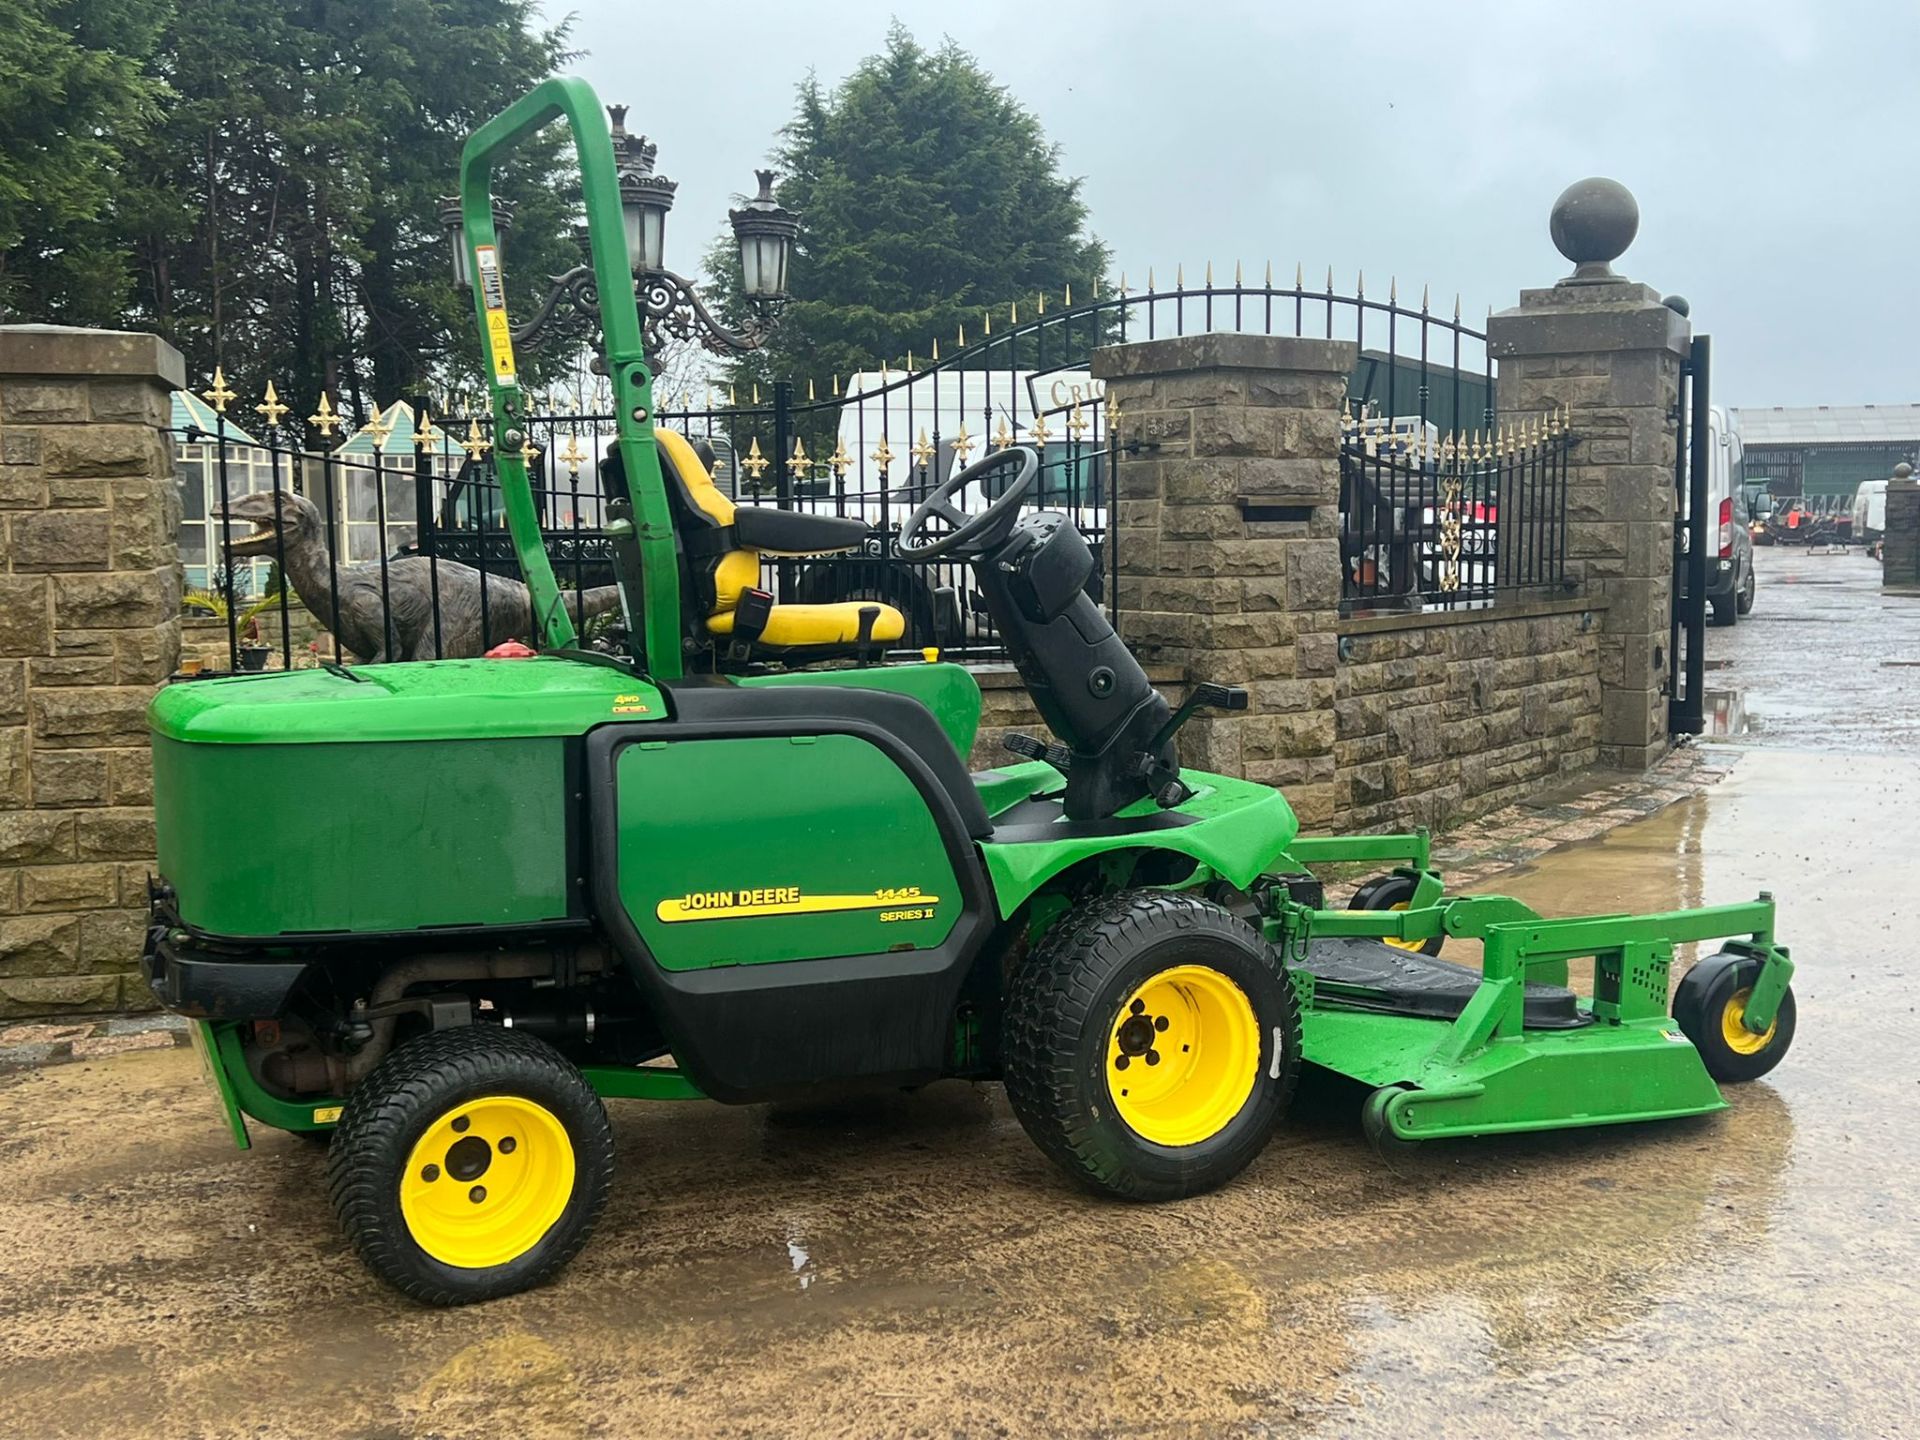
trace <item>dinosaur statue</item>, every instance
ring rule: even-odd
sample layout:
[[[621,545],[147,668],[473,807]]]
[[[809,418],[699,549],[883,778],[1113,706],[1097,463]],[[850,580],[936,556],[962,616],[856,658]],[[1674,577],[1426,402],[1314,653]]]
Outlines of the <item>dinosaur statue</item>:
[[[336,566],[327,551],[324,522],[317,508],[303,496],[285,491],[251,493],[231,500],[224,514],[232,522],[252,525],[250,533],[234,535],[228,554],[234,559],[258,556],[276,557],[304,607],[325,625],[332,625],[337,594],[338,614],[336,637],[341,647],[368,662],[478,656],[509,638],[531,643],[536,639],[528,589],[516,579],[483,573],[461,563],[415,556],[386,561],[386,593],[392,610],[389,623],[383,605],[382,570],[378,561]],[[565,602],[576,624],[620,607],[616,586],[564,592]],[[437,647],[432,602],[437,587],[440,621]],[[482,584],[485,588],[485,635],[482,631]]]

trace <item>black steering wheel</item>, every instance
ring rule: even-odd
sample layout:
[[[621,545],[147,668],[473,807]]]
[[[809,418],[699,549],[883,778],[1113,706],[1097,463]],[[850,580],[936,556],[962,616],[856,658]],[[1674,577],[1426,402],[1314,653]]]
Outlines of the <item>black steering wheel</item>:
[[[937,487],[901,525],[895,547],[900,558],[913,561],[927,560],[959,552],[976,554],[1008,526],[1039,475],[1040,457],[1031,446],[1009,446],[962,470]],[[1003,492],[976,516],[962,512],[952,502],[954,496],[974,481],[1007,466],[1018,466],[1018,472],[1007,484]],[[932,534],[931,522],[937,518],[953,528],[947,534]]]

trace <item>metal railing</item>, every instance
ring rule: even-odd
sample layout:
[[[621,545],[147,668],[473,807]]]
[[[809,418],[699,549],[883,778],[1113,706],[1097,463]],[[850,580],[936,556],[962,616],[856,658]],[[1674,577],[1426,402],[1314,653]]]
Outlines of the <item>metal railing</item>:
[[[762,583],[782,603],[873,599],[898,606],[907,622],[903,646],[935,644],[967,659],[1005,656],[962,563],[907,564],[894,551],[896,528],[933,486],[993,449],[1020,442],[1043,452],[1038,505],[1069,511],[1102,560],[1093,588],[1118,624],[1118,531],[1110,531],[1110,480],[1121,451],[1089,359],[1101,345],[1222,330],[1352,340],[1360,356],[1347,386],[1355,422],[1342,442],[1342,548],[1349,561],[1349,602],[1415,595],[1454,605],[1498,589],[1557,580],[1564,533],[1564,451],[1548,444],[1472,461],[1469,434],[1496,435],[1495,374],[1483,333],[1428,306],[1402,305],[1395,286],[1382,298],[1295,283],[1214,284],[1210,266],[1200,287],[1118,288],[1050,308],[1045,298],[982,310],[972,340],[960,326],[943,359],[940,346],[849,376],[694,394],[656,385],[656,422],[712,449],[714,483],[734,501],[864,518],[873,530],[853,554],[764,561]],[[233,434],[217,376],[210,422],[181,430],[182,459],[197,448],[201,488],[199,562],[199,608],[225,616],[231,668],[474,653],[506,639],[532,639],[481,415],[428,415],[423,400],[386,410],[345,441],[327,402],[301,427],[278,402],[254,406],[267,421],[260,439]],[[549,406],[526,419],[537,508],[557,576],[593,640],[618,623],[608,548],[599,528],[613,418],[585,404]],[[235,555],[224,503],[252,494],[297,495],[315,511],[305,528],[283,526]],[[1458,586],[1442,588],[1448,523],[1458,523]],[[946,588],[959,596],[959,630],[935,629]],[[1487,563],[1472,546],[1502,548],[1511,523],[1516,537],[1508,562]],[[1455,472],[1443,475],[1436,455],[1452,435]],[[1521,498],[1501,512],[1507,470]],[[1458,480],[1461,499],[1450,509],[1442,480]],[[1369,429],[1407,433],[1383,447]]]
[[[1487,431],[1444,435],[1429,423],[1354,415],[1343,428],[1341,441],[1342,613],[1491,605],[1503,592],[1557,590],[1565,584],[1568,458],[1576,440],[1557,413]]]

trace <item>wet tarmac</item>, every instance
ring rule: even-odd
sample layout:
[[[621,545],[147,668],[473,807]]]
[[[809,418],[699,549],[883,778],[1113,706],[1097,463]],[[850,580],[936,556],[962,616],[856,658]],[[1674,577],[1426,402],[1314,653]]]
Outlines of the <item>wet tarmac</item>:
[[[482,1307],[435,1313],[402,1303],[364,1273],[333,1230],[316,1149],[269,1133],[250,1155],[234,1152],[184,1050],[59,1067],[0,1080],[0,1435],[459,1437],[1173,1435],[1900,1435],[1920,1431],[1920,1220],[1920,976],[1908,859],[1920,846],[1920,765],[1907,726],[1892,726],[1864,781],[1837,784],[1830,767],[1852,725],[1792,715],[1794,635],[1854,632],[1846,619],[1784,620],[1829,610],[1833,587],[1775,588],[1765,568],[1755,623],[1723,636],[1761,727],[1731,776],[1703,795],[1508,876],[1501,886],[1550,912],[1658,909],[1776,892],[1798,970],[1799,1040],[1779,1071],[1729,1093],[1729,1111],[1692,1121],[1433,1147],[1388,1167],[1361,1140],[1357,1091],[1320,1084],[1245,1178],[1219,1194],[1156,1209],[1099,1202],[1069,1187],[1026,1141],[996,1088],[955,1084],[808,1111],[616,1102],[618,1188],[592,1245],[555,1287]],[[1853,623],[1920,637],[1915,613]]]

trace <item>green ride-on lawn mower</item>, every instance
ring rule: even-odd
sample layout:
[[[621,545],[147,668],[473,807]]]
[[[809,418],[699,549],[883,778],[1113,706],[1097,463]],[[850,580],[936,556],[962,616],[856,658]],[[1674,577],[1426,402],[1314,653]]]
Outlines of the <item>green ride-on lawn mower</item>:
[[[1790,1044],[1795,1012],[1770,901],[1648,916],[1546,920],[1510,898],[1445,896],[1422,834],[1304,839],[1281,793],[1178,764],[1176,733],[1199,707],[1242,708],[1244,692],[1202,682],[1173,710],[1086,594],[1089,547],[1065,516],[1023,507],[1038,457],[1011,446],[941,484],[900,529],[903,558],[964,557],[1056,743],[1015,740],[1021,762],[969,774],[981,695],[967,670],[938,661],[804,669],[897,640],[902,617],[881,605],[778,606],[754,587],[761,555],[833,552],[864,538],[862,523],[731,507],[686,439],[655,428],[605,115],[581,81],[544,83],[471,137],[462,162],[462,204],[491,385],[500,488],[536,619],[538,654],[199,678],[165,687],[151,707],[160,859],[145,968],[160,1000],[188,1017],[238,1144],[253,1123],[329,1139],[328,1188],[342,1227],[370,1268],[413,1298],[443,1305],[507,1294],[551,1279],[584,1244],[614,1176],[606,1097],[764,1102],[852,1082],[906,1087],[945,1077],[1002,1080],[1019,1121],[1047,1155],[1093,1189],[1143,1202],[1184,1198],[1231,1180],[1258,1155],[1284,1113],[1303,1061],[1372,1086],[1363,1122],[1379,1144],[1707,1113],[1724,1105],[1716,1083],[1765,1073]],[[623,482],[607,521],[628,629],[622,655],[581,649],[540,543],[489,199],[489,168],[511,145],[558,117],[571,125],[582,173]],[[1331,910],[1310,865],[1382,861],[1396,867]],[[1683,978],[1668,1012],[1669,966],[1679,943],[1729,939]],[[1483,942],[1480,971],[1434,958],[1448,936]],[[953,502],[991,466],[998,498],[974,515]],[[1569,961],[1592,961],[1592,996],[1568,988]],[[279,522],[253,507],[256,539]]]

